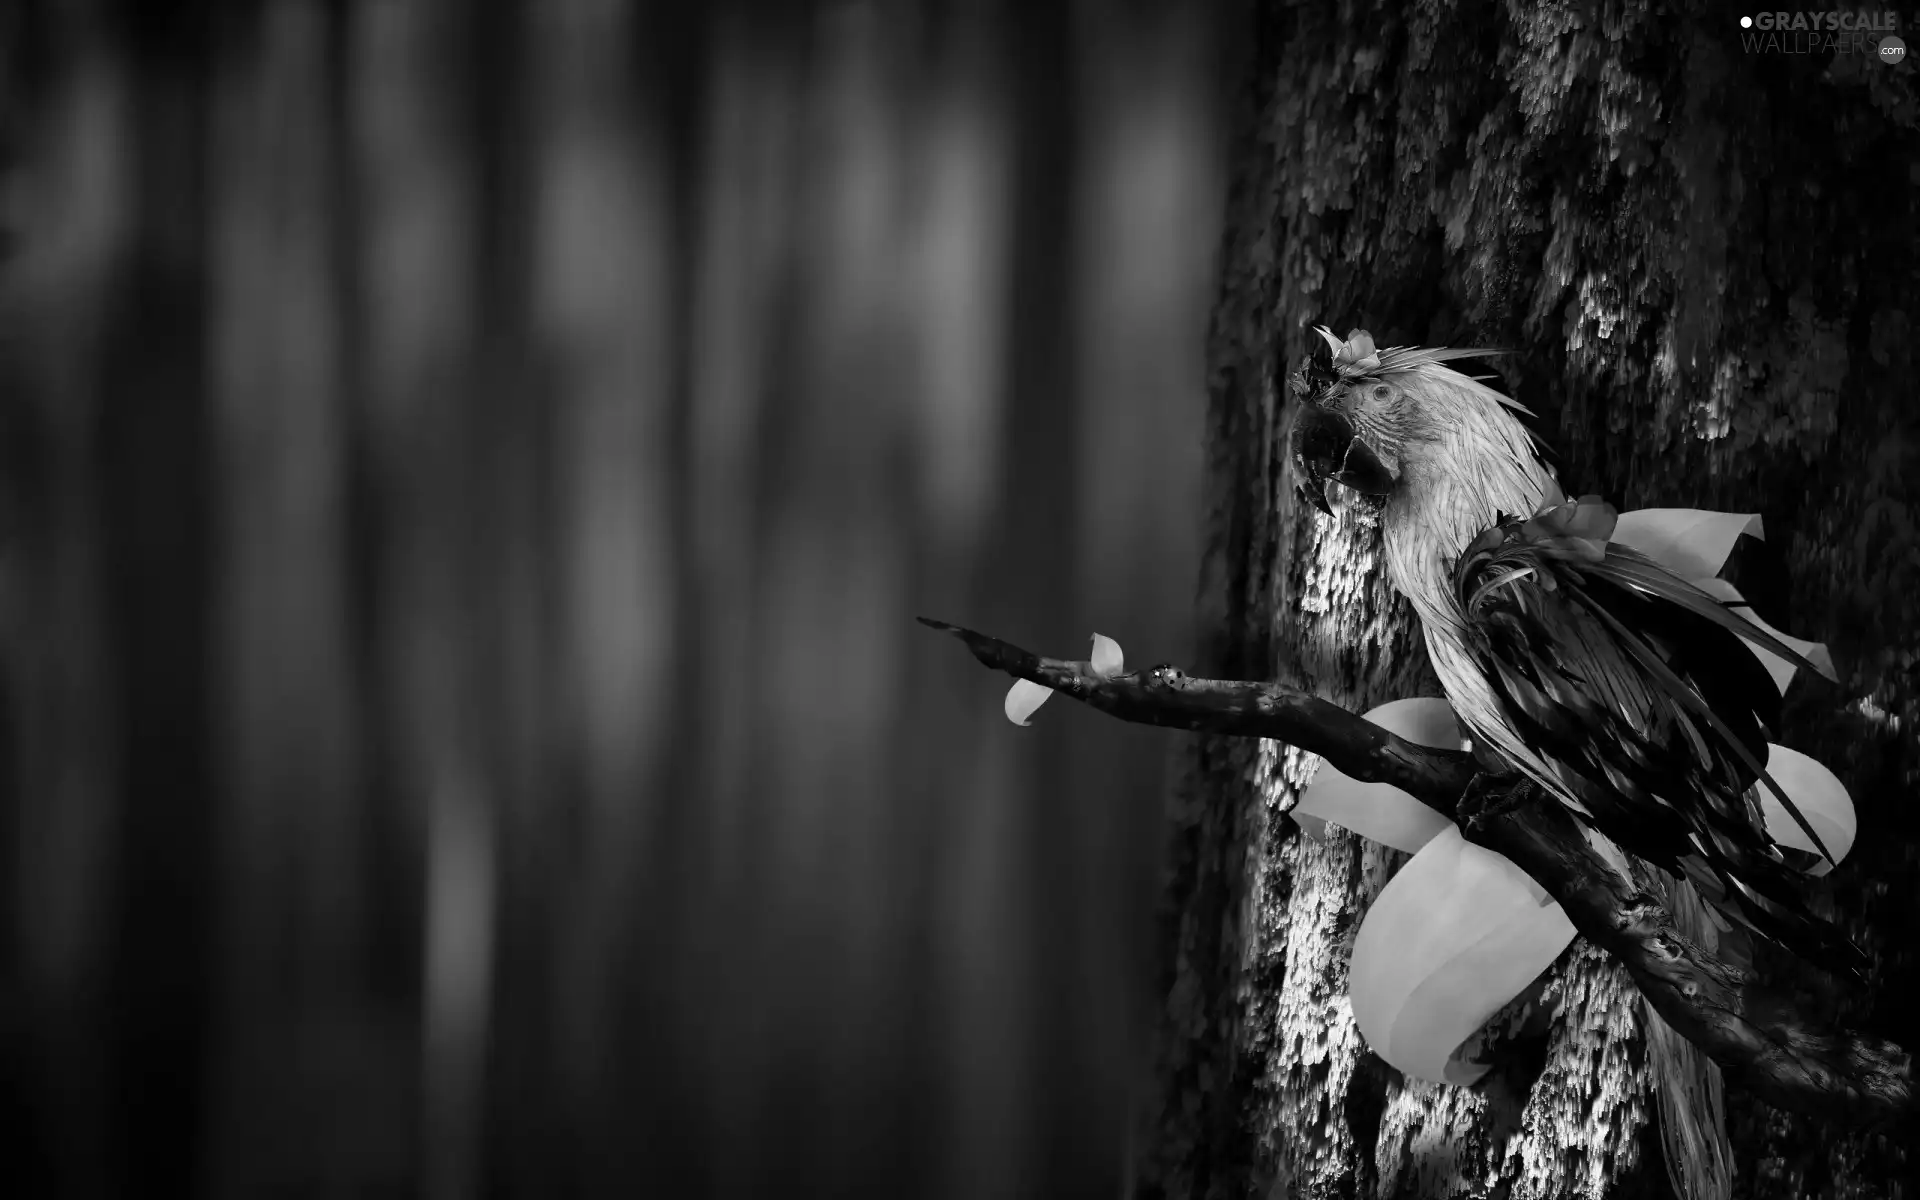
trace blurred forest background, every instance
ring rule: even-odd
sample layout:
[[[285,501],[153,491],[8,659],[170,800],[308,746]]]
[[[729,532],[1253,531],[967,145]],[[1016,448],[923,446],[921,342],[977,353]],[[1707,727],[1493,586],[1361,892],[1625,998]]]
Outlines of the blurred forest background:
[[[589,0],[268,0],[210,5],[15,0],[0,13],[0,965],[0,1124],[8,1195],[281,1197],[683,1195],[1115,1196],[1126,1183],[1129,1118],[1147,1087],[1157,854],[1170,739],[1054,705],[1026,732],[1000,715],[1001,688],[911,617],[945,616],[1071,655],[1098,629],[1141,663],[1188,659],[1199,554],[1205,332],[1219,233],[1224,40],[1206,4],[652,4]]]
[[[1759,512],[1785,560],[1775,624],[1832,646],[1840,688],[1795,690],[1780,740],[1834,765],[1855,796],[1862,837],[1816,894],[1875,960],[1859,989],[1769,963],[1804,1002],[1909,1045],[1920,899],[1920,427],[1910,338],[1920,293],[1920,117],[1910,61],[1746,54],[1722,5],[1613,0],[681,4],[610,0],[11,0],[0,11],[0,1190],[23,1197],[661,1196],[1667,1198],[1637,1002],[1622,973],[1578,941],[1548,975],[1531,1073],[1504,1097],[1401,1080],[1360,1043],[1344,994],[1353,929],[1400,859],[1345,835],[1308,844],[1285,814],[1315,763],[1286,749],[1125,726],[1064,702],[1011,729],[998,680],[911,618],[944,617],[1062,657],[1107,633],[1134,664],[1295,683],[1357,708],[1434,689],[1405,607],[1384,588],[1369,531],[1299,511],[1284,466],[1284,378],[1315,321],[1401,343],[1509,345],[1503,382],[1540,414],[1570,483],[1621,503]],[[1741,1197],[1898,1197],[1911,1138],[1824,1128],[1730,1094],[1725,1128]]]

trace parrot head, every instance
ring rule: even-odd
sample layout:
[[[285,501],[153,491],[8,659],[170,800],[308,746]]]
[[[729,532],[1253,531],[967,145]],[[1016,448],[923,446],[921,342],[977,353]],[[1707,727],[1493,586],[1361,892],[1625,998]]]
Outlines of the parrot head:
[[[1315,330],[1326,344],[1324,353],[1311,354],[1289,382],[1298,405],[1291,446],[1298,496],[1329,516],[1328,484],[1341,484],[1376,514],[1407,488],[1409,477],[1438,469],[1457,473],[1473,466],[1475,444],[1484,443],[1503,460],[1516,448],[1530,449],[1530,436],[1509,410],[1527,411],[1473,378],[1441,365],[1449,361],[1492,354],[1489,350],[1395,347],[1379,350],[1366,330],[1353,330],[1343,342],[1322,325]]]
[[[1377,372],[1381,361],[1367,332],[1355,329],[1343,343],[1322,326],[1317,330],[1328,343],[1331,360],[1311,354],[1291,382],[1293,393],[1302,402],[1293,431],[1292,448],[1299,497],[1330,516],[1334,512],[1327,498],[1328,483],[1341,483],[1374,509],[1384,504],[1398,481],[1397,442],[1391,427],[1398,422],[1388,408],[1394,398],[1391,384],[1368,372]]]

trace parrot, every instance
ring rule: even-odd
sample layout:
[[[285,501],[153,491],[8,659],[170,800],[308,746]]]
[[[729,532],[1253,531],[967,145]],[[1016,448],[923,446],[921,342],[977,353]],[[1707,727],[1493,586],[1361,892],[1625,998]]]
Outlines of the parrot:
[[[1320,346],[1288,380],[1296,405],[1290,448],[1298,498],[1333,517],[1328,488],[1337,484],[1378,529],[1386,575],[1415,614],[1443,691],[1482,770],[1459,806],[1463,824],[1538,799],[1566,806],[1611,865],[1631,877],[1627,854],[1656,869],[1650,878],[1683,937],[1737,960],[1755,935],[1831,972],[1857,976],[1865,957],[1842,933],[1810,912],[1798,888],[1803,862],[1768,837],[1757,789],[1768,788],[1830,863],[1834,857],[1765,766],[1782,696],[1746,642],[1814,671],[1818,668],[1715,597],[1632,548],[1609,540],[1619,514],[1596,494],[1568,499],[1522,404],[1450,364],[1494,355],[1489,349],[1376,347],[1370,334],[1356,328],[1344,340],[1319,325]],[[1709,1059],[1652,1013],[1646,1029],[1669,1178],[1689,1200],[1721,1200],[1732,1192],[1721,1075]]]
[[[1386,575],[1418,619],[1434,672],[1482,769],[1458,811],[1463,825],[1536,798],[1564,805],[1615,869],[1632,878],[1625,853],[1657,869],[1650,880],[1683,938],[1739,960],[1742,940],[1760,936],[1827,971],[1856,976],[1865,966],[1859,947],[1812,913],[1798,889],[1803,863],[1767,836],[1757,788],[1768,788],[1830,863],[1835,858],[1766,767],[1769,731],[1780,721],[1780,693],[1746,642],[1812,671],[1819,668],[1720,601],[1629,546],[1609,540],[1619,513],[1597,495],[1566,496],[1524,406],[1450,363],[1493,356],[1491,349],[1378,347],[1364,329],[1341,338],[1316,325],[1322,344],[1287,381],[1296,402],[1290,445],[1298,498],[1332,517],[1329,486],[1339,486],[1378,527]],[[1649,1010],[1647,1043],[1669,1180],[1689,1200],[1723,1200],[1732,1193],[1732,1156],[1724,1134],[1724,1090],[1716,1064]]]
[[[1288,382],[1298,405],[1290,446],[1298,497],[1330,516],[1329,484],[1344,486],[1378,526],[1387,578],[1417,616],[1436,676],[1484,770],[1482,780],[1515,779],[1504,795],[1470,793],[1461,806],[1468,821],[1539,795],[1568,808],[1617,867],[1624,851],[1699,894],[1727,927],[1758,935],[1831,972],[1858,973],[1864,957],[1835,927],[1811,914],[1800,892],[1801,867],[1768,837],[1755,787],[1768,787],[1824,854],[1826,848],[1794,803],[1765,770],[1769,730],[1779,722],[1780,697],[1747,641],[1808,669],[1813,665],[1720,600],[1627,545],[1607,541],[1618,513],[1597,495],[1567,499],[1523,405],[1448,363],[1496,354],[1488,349],[1377,347],[1364,329],[1341,339],[1320,325],[1327,356],[1312,354]]]

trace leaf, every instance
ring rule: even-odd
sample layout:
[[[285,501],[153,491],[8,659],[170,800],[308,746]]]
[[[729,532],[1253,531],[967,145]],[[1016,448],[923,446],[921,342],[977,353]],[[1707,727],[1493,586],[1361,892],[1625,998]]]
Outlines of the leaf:
[[[1718,575],[1741,533],[1763,538],[1762,520],[1758,514],[1733,514],[1701,510],[1672,508],[1668,509],[1640,509],[1620,514],[1610,540],[1634,548],[1681,577],[1697,582]]]
[[[1533,881],[1506,857],[1467,842],[1455,826],[1432,838],[1394,877],[1369,910],[1356,936],[1350,970],[1350,996],[1356,1023],[1373,1052],[1404,1073],[1423,1080],[1468,1085],[1484,1076],[1487,1066],[1454,1059],[1456,1049],[1552,964],[1574,937],[1573,925],[1557,903],[1540,904]]]
[[[1350,330],[1347,340],[1335,350],[1336,369],[1343,375],[1355,375],[1378,370],[1381,366],[1381,359],[1376,350],[1374,341],[1367,331],[1359,329]]]
[[[1733,514],[1691,509],[1643,509],[1621,514],[1611,541],[1628,545],[1725,603],[1737,603],[1743,598],[1733,585],[1717,577],[1741,534],[1764,539],[1763,519],[1757,514]],[[1825,678],[1837,681],[1831,656],[1824,644],[1789,638],[1760,619],[1749,607],[1735,609],[1741,616],[1805,658]],[[1748,640],[1748,644],[1784,693],[1796,669],[1791,662]]]
[[[1453,823],[1402,790],[1386,784],[1361,782],[1324,762],[1292,811],[1293,817],[1310,837],[1325,838],[1325,823],[1333,822],[1366,838],[1411,853],[1417,851]],[[1420,745],[1458,750],[1464,741],[1449,702],[1438,698],[1408,698],[1381,705],[1363,715],[1366,719]]]
[[[1052,688],[1027,680],[1018,680],[1009,691],[1004,706],[1005,715],[1015,724],[1026,728],[1030,723],[1030,718],[1053,693]],[[1124,659],[1121,647],[1111,638],[1095,633],[1092,638],[1090,657],[1090,669],[1095,676],[1110,678],[1124,673]]]
[[[1857,834],[1857,817],[1846,787],[1827,767],[1809,756],[1786,747],[1770,744],[1767,770],[1809,822],[1833,856],[1834,862],[1819,859],[1808,871],[1815,876],[1824,875],[1849,852]],[[1818,848],[1768,789],[1758,788],[1758,792],[1768,836],[1780,845],[1818,855]]]
[[[1015,682],[1007,694],[1004,707],[1007,718],[1015,724],[1024,727],[1030,724],[1029,719],[1047,699],[1053,695],[1052,689],[1031,681],[1022,679]]]

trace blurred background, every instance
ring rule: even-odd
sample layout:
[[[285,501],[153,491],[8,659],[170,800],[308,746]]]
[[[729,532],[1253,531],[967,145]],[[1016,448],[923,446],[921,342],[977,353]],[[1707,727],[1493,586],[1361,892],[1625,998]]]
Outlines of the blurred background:
[[[1207,322],[1222,201],[1222,103],[1234,38],[1213,4],[650,4],[595,0],[271,0],[214,5],[17,0],[0,8],[0,1118],[8,1195],[24,1197],[1118,1196],[1126,1186],[1130,1111],[1149,1071],[1157,863],[1171,734],[1121,726],[1061,701],[1018,730],[1000,712],[1006,684],[912,619],[923,612],[1076,658],[1097,629],[1139,665],[1189,659],[1198,561]]]

